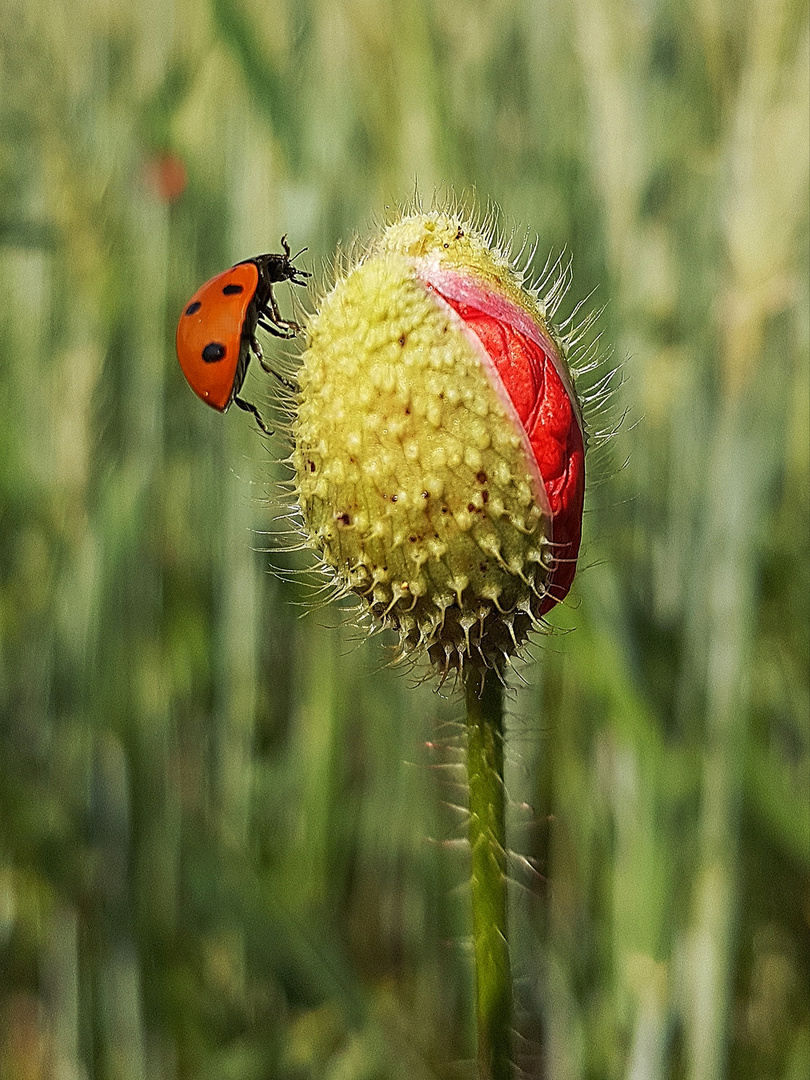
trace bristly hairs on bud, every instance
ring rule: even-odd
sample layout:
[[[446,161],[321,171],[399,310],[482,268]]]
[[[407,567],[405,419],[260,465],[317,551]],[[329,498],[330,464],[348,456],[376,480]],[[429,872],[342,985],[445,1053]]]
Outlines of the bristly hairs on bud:
[[[312,529],[301,508],[300,462],[294,443],[302,393],[280,383],[273,404],[275,432],[290,442],[288,451],[277,462],[290,472],[276,491],[279,505],[275,521],[282,524],[284,535],[273,529],[266,548],[275,556],[307,552],[309,565],[291,568],[275,562],[273,569],[280,577],[306,581],[310,592],[309,608],[341,602],[346,622],[367,637],[393,628],[400,636],[391,662],[412,669],[427,655],[433,663],[420,668],[427,678],[438,670],[442,683],[448,676],[461,677],[468,662],[495,669],[501,678],[521,653],[530,631],[548,633],[553,629],[539,611],[540,594],[534,585],[529,592],[538,599],[518,601],[516,609],[504,619],[506,636],[489,645],[483,644],[485,613],[458,617],[450,645],[438,643],[433,631],[444,619],[452,603],[441,598],[438,616],[422,626],[398,617],[394,609],[402,610],[402,592],[380,590],[373,597],[374,581],[360,587],[349,573],[341,573],[313,543]],[[429,212],[451,221],[460,235],[467,234],[483,244],[492,260],[537,309],[550,336],[571,373],[589,463],[588,486],[593,484],[592,466],[624,420],[612,416],[612,399],[621,382],[620,369],[611,363],[611,354],[602,349],[598,321],[603,309],[590,309],[591,295],[579,301],[561,323],[553,322],[572,283],[572,258],[564,251],[547,259],[539,274],[531,276],[537,242],[524,233],[518,246],[514,229],[506,235],[498,209],[491,203],[484,214],[471,213],[456,197],[434,202]],[[338,250],[330,266],[324,268],[313,300],[316,313],[338,286],[379,251],[379,235],[363,244],[356,237],[346,250]],[[425,213],[416,193],[410,206],[386,215],[386,230]],[[287,357],[283,373],[287,382],[297,387],[301,358]],[[489,612],[500,612],[497,591],[489,603]],[[518,566],[515,572],[526,581]]]

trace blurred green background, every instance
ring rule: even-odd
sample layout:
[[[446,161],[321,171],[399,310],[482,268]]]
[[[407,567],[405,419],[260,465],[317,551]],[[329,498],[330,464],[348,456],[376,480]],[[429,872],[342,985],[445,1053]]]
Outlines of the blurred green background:
[[[623,428],[590,469],[586,538],[576,587],[552,621],[567,631],[539,642],[510,699],[509,770],[518,1059],[532,1080],[805,1080],[810,1070],[810,886],[808,244],[808,11],[800,0],[412,0],[0,0],[0,1055],[1,1080],[461,1080],[474,1075],[459,702],[389,671],[381,642],[365,643],[328,608],[301,618],[304,588],[268,572],[285,524],[276,520],[283,442],[265,446],[250,416],[206,410],[185,385],[173,354],[174,327],[183,302],[203,280],[241,258],[278,247],[282,232],[320,279],[335,251],[414,193],[458,191],[502,207],[505,226],[539,235],[538,272],[550,251],[574,254],[574,283],[562,315],[590,291],[624,378],[613,404]],[[273,382],[254,371],[244,392],[272,415]]]

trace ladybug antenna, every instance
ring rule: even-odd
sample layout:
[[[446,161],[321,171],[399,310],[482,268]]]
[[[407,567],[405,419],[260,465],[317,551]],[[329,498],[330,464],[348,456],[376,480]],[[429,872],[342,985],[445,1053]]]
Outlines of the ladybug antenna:
[[[301,256],[304,253],[308,250],[308,247],[304,247],[295,255],[288,261],[293,262]],[[297,271],[300,273],[307,273],[302,271]]]

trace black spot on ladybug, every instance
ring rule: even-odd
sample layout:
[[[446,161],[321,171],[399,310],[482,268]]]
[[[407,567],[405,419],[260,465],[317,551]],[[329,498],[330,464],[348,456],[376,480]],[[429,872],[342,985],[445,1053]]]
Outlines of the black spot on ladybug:
[[[210,342],[202,351],[202,358],[205,363],[212,363],[222,360],[226,354],[226,348],[223,344],[216,342]]]
[[[187,307],[185,311],[185,315],[189,316],[194,314],[199,311],[202,305],[200,301],[194,301]]]
[[[244,287],[240,284],[235,283],[231,283],[224,286],[222,290],[223,294],[227,296],[240,294],[244,291]]]

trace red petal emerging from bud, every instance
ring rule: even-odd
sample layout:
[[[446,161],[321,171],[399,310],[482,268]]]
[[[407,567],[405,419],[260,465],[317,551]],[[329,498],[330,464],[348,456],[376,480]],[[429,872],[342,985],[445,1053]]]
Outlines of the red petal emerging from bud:
[[[433,272],[429,284],[457,313],[468,328],[475,333],[494,365],[525,430],[546,491],[552,517],[553,569],[545,584],[549,594],[540,607],[540,614],[544,614],[567,595],[575,574],[580,543],[585,481],[583,433],[574,391],[558,349],[550,337],[520,308],[509,300],[490,291],[484,282],[474,284],[454,274]]]

